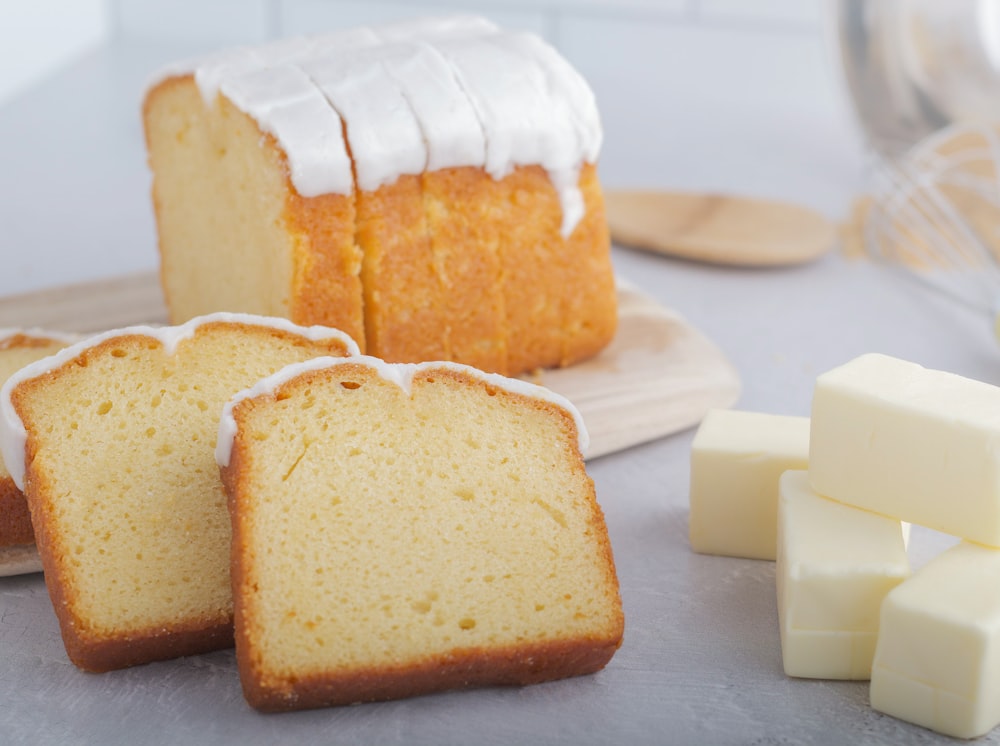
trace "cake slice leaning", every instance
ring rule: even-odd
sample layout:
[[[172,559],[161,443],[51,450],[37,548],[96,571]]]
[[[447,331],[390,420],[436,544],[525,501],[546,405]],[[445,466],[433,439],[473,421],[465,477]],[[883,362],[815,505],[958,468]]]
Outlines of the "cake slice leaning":
[[[41,563],[37,553],[28,507],[23,494],[0,459],[0,576],[41,571]],[[24,366],[54,353],[76,340],[74,336],[51,331],[2,329],[0,333],[0,384]]]
[[[69,658],[83,670],[102,671],[229,646],[232,642],[232,604],[229,580],[229,518],[213,452],[219,412],[233,393],[286,365],[318,356],[356,354],[357,346],[341,332],[323,327],[300,328],[285,320],[219,313],[173,328],[132,327],[95,336],[17,372],[0,391],[3,456],[14,480],[25,491],[49,590]]]
[[[244,693],[251,706],[268,712],[404,697],[445,689],[492,685],[521,685],[599,671],[622,643],[623,615],[608,533],[581,455],[582,424],[569,403],[542,388],[450,363],[391,365],[370,357],[296,364],[235,397],[223,412],[217,452],[233,525],[232,566],[237,658]]]

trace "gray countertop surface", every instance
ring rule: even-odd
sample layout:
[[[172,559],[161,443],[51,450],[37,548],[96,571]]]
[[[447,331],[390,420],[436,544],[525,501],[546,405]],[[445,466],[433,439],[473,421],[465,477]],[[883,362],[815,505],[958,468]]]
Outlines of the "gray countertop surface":
[[[695,555],[687,539],[690,430],[592,461],[589,466],[610,530],[626,614],[625,643],[606,669],[599,674],[524,688],[454,692],[392,702],[278,715],[255,714],[243,701],[231,650],[99,675],[80,673],[67,660],[41,574],[0,579],[0,744],[164,743],[581,744],[847,744],[944,743],[952,740],[870,710],[867,683],[793,680],[781,672],[773,563]],[[743,377],[739,409],[807,415],[815,376],[864,352],[881,352],[1000,384],[1000,353],[988,319],[930,293],[892,270],[832,255],[808,266],[766,271],[711,267],[675,261],[615,247],[616,272],[685,317],[723,349]],[[179,55],[177,50],[109,48],[88,56],[79,64],[0,109],[0,294],[153,268],[156,257],[137,107],[142,81],[154,64]],[[812,145],[842,165],[828,174],[785,166],[776,172],[800,175],[783,189],[833,213],[841,212],[856,186],[843,160],[862,161],[849,131],[836,132]],[[917,528],[910,547],[917,566],[954,540]],[[762,192],[774,192],[767,171],[761,171]],[[801,154],[775,151],[767,159],[799,158]],[[748,153],[754,150],[753,131],[744,130]],[[980,740],[1000,743],[1000,731]],[[766,116],[746,120],[767,127]]]

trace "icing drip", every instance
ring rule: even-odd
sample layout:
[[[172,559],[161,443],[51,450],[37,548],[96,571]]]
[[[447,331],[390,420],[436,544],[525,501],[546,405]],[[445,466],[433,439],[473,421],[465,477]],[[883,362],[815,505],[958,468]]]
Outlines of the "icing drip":
[[[593,163],[597,161],[603,139],[603,134],[594,94],[582,76],[553,48],[536,35],[527,33],[512,33],[504,36],[501,41],[524,54],[532,56],[542,67],[546,79],[548,91],[555,105],[560,107],[561,115],[570,120],[576,133],[578,150],[586,162]]]
[[[535,60],[543,72],[547,96],[551,106],[557,110],[557,118],[570,125],[565,134],[574,138],[573,155],[582,154],[585,162],[595,163],[604,137],[593,93],[580,75],[561,55],[535,35],[515,32],[499,38],[498,42]],[[571,165],[554,165],[549,168],[549,176],[560,195],[563,214],[561,232],[564,238],[568,236],[585,213],[585,203],[579,187],[580,162],[578,156]]]

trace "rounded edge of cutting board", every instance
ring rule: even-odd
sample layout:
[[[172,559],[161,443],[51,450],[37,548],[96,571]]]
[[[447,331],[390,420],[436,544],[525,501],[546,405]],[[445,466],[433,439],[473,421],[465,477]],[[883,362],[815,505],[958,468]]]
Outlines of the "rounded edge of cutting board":
[[[672,257],[707,263],[754,267],[788,266],[814,261],[829,252],[836,245],[837,235],[833,222],[818,212],[803,206],[772,200],[731,195],[687,193],[658,190],[607,190],[605,194],[606,214],[613,242],[620,245],[649,251]]]

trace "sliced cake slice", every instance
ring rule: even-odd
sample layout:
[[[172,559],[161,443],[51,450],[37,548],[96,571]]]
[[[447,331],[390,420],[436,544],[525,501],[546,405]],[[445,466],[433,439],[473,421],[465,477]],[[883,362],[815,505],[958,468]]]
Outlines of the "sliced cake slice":
[[[0,422],[4,458],[13,478],[26,494],[49,590],[69,658],[84,670],[101,671],[223,647],[232,644],[232,604],[229,579],[229,521],[222,487],[213,456],[218,419],[225,402],[237,391],[290,363],[319,356],[357,353],[357,346],[343,333],[322,327],[302,328],[283,320],[218,313],[174,328],[131,327],[96,336],[18,371],[0,391]]]
[[[361,357],[347,360],[319,359],[291,367],[236,396],[223,412],[217,453],[233,524],[232,566],[237,659],[246,700],[260,710],[286,710],[410,696],[444,689],[491,685],[520,685],[593,672],[604,667],[622,642],[623,614],[607,530],[581,455],[582,423],[569,402],[537,386],[448,363],[396,365]]]

